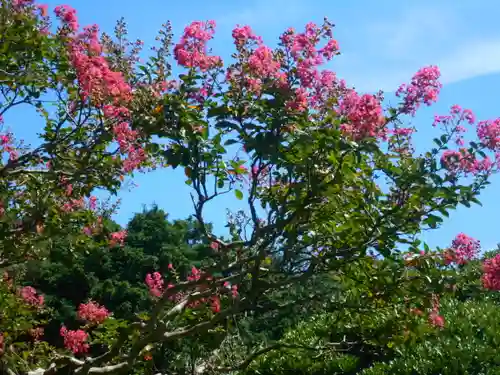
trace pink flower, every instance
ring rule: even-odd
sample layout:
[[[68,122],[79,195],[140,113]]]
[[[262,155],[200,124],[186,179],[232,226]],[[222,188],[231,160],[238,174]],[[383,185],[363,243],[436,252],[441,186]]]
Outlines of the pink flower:
[[[199,270],[194,266],[193,265],[190,275],[188,275],[187,280],[190,281],[197,281],[200,279],[202,274],[200,270]]]
[[[339,50],[339,46],[337,41],[332,39],[327,42],[327,43],[324,47],[317,51],[322,55],[328,60],[332,59],[338,52]]]
[[[281,44],[286,47],[289,48],[291,48],[293,44],[295,37],[295,30],[292,28],[288,28],[280,37]]]
[[[478,123],[477,128],[477,134],[481,142],[487,147],[492,150],[498,150],[500,145],[500,117],[499,119],[493,120],[482,121]]]
[[[314,82],[319,79],[319,73],[316,67],[321,64],[321,56],[317,56],[313,58],[308,58],[301,60],[297,61],[297,75],[303,88],[312,88]]]
[[[220,247],[219,243],[215,241],[213,241],[213,243],[212,241],[210,245],[211,249],[212,249],[216,251],[218,251]]]
[[[219,313],[221,309],[221,302],[219,297],[217,296],[212,296],[210,302],[211,300],[211,310],[215,313]]]
[[[84,353],[89,350],[89,346],[86,342],[88,338],[88,334],[84,331],[79,329],[80,330],[69,330],[63,325],[60,330],[60,334],[64,339],[64,346],[75,354],[80,353]]]
[[[238,26],[232,30],[232,36],[234,40],[234,42],[237,47],[241,46],[245,44],[250,40],[256,41],[256,42],[260,44],[262,42],[261,38],[255,35],[250,26],[247,25],[242,27]]]
[[[156,297],[160,297],[163,293],[164,287],[164,282],[163,278],[160,273],[156,272],[152,273],[154,274],[147,274],[145,281],[149,289],[151,294]]]
[[[482,283],[484,288],[491,290],[500,291],[500,254],[496,254],[495,257],[485,260],[483,264],[483,270]]]
[[[258,78],[268,78],[276,76],[280,68],[280,64],[274,59],[273,55],[273,51],[267,46],[261,45],[255,50],[248,60],[249,68],[252,73]]]
[[[202,22],[200,21],[194,21],[184,29],[184,33],[179,43],[174,48],[174,56],[178,63],[183,66],[189,68],[198,68],[202,71],[206,71],[215,67],[221,63],[220,57],[216,56],[208,56],[206,45],[209,40],[212,39],[215,31],[215,21]]]
[[[121,72],[111,70],[107,59],[102,54],[102,46],[99,40],[99,30],[97,24],[84,28],[83,32],[72,38],[68,44],[71,62],[76,72],[78,83],[82,92],[83,99],[89,98],[97,104],[102,105],[104,116],[115,124],[112,129],[115,139],[118,143],[122,154],[127,156],[123,162],[123,168],[125,172],[130,172],[140,166],[146,158],[145,150],[138,144],[140,138],[138,132],[131,129],[129,124],[130,112],[124,105],[132,100],[132,89]],[[67,6],[56,7],[56,13],[72,31],[76,31],[78,27],[74,10]]]
[[[483,172],[489,172],[493,166],[493,163],[488,156],[481,160],[476,159],[474,156],[469,153],[467,149],[463,148],[457,151],[455,150],[445,150],[442,155],[441,160],[442,166],[453,174],[463,172],[467,174],[470,173],[474,175]]]
[[[233,284],[231,288],[233,298],[236,298],[238,295],[238,286],[234,284]]]
[[[127,232],[126,230],[122,230],[117,232],[111,233],[111,237],[109,243],[112,247],[117,245],[122,246],[124,245],[124,242],[127,236]]]
[[[89,301],[88,303],[84,304],[80,304],[78,311],[78,318],[95,324],[99,324],[103,322],[110,314],[108,310],[104,307],[93,301]]]
[[[443,328],[445,324],[445,320],[443,316],[439,315],[438,312],[432,311],[429,315],[429,320],[430,324],[434,326],[439,328]]]
[[[295,94],[293,100],[286,101],[286,105],[287,109],[294,111],[301,112],[306,111],[308,107],[308,101],[307,92],[305,88],[300,87],[296,89],[295,90]]]
[[[89,206],[90,210],[95,210],[97,206],[97,197],[94,196],[90,196],[89,201]]]
[[[36,290],[32,287],[28,286],[24,287],[20,290],[20,295],[25,302],[30,305],[38,307],[42,307],[44,304],[44,296],[42,295],[38,295]]]
[[[386,135],[385,120],[379,100],[372,95],[366,94],[359,96],[356,91],[352,90],[343,97],[340,103],[339,109],[341,114],[349,121],[341,125],[341,130],[355,140],[361,140],[367,137],[371,137],[382,138]]]
[[[414,129],[412,128],[398,128],[396,129],[395,129],[391,132],[396,136],[407,137],[414,133]]]
[[[464,264],[471,260],[479,253],[480,249],[480,242],[470,237],[463,233],[459,233],[452,242],[451,249],[454,253],[457,264]]]
[[[437,66],[429,66],[421,69],[413,76],[410,84],[404,84],[399,87],[396,93],[397,97],[403,97],[403,101],[401,109],[403,113],[414,115],[421,103],[429,105],[436,101],[442,85],[439,81],[440,72]]]
[[[66,197],[67,196],[71,196],[73,191],[73,187],[72,184],[67,184],[65,190]]]
[[[68,27],[71,31],[75,32],[77,31],[79,27],[75,9],[74,9],[68,5],[63,5],[59,6],[56,6],[54,10],[55,13],[57,18],[61,19],[64,25],[68,26]]]
[[[103,108],[103,112],[105,117],[111,119],[126,119],[130,117],[130,111],[125,107],[121,106],[109,105],[105,105]]]
[[[246,77],[244,82],[246,87],[247,87],[250,92],[258,96],[261,94],[262,88],[262,80],[258,78],[254,78]]]
[[[466,121],[469,125],[473,125],[475,122],[475,117],[472,111],[468,109],[463,109],[458,105],[453,105],[450,111],[450,115],[436,115],[434,118],[433,126],[442,125],[442,126],[447,134],[455,133],[455,142],[460,146],[464,144],[463,135],[466,131],[466,128],[462,124]]]

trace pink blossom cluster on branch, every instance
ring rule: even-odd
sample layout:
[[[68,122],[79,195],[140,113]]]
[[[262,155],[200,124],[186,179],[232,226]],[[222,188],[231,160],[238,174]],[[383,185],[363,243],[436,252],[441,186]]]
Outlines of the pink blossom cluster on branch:
[[[42,307],[44,304],[44,296],[37,293],[36,289],[32,287],[28,286],[24,286],[26,287],[21,288],[19,292],[19,294],[24,301],[28,304],[37,307]]]
[[[184,33],[179,43],[174,48],[174,55],[179,64],[185,67],[192,68],[198,68],[202,71],[207,71],[223,63],[219,56],[209,56],[207,50],[207,42],[212,39],[215,31],[215,21],[209,21],[205,22],[199,21],[195,21],[184,29]]]
[[[85,353],[89,350],[90,346],[87,342],[88,338],[88,333],[80,329],[76,330],[69,330],[63,325],[60,330],[60,334],[64,340],[64,346],[75,354],[80,353]]]
[[[403,101],[401,111],[408,114],[414,115],[422,103],[429,105],[437,101],[438,95],[442,86],[439,80],[441,74],[437,66],[429,66],[421,69],[415,74],[409,84],[402,84],[397,90],[396,95],[403,98]]]
[[[123,73],[111,70],[108,62],[103,54],[103,48],[98,38],[99,30],[97,25],[93,25],[84,28],[82,32],[72,37],[68,45],[72,65],[76,70],[78,82],[80,87],[82,100],[90,100],[95,104],[102,108],[105,117],[109,122],[121,153],[126,155],[123,165],[124,172],[130,172],[139,167],[146,159],[146,154],[144,150],[138,143],[139,133],[130,127],[130,113],[126,106],[132,99],[133,95],[131,86],[126,82]],[[76,12],[69,5],[56,8],[56,16],[75,34],[78,30],[78,24],[76,18]]]
[[[434,326],[439,328],[443,328],[445,324],[445,320],[443,316],[439,314],[439,310],[440,306],[439,302],[439,298],[436,294],[432,299],[432,308],[430,313],[429,314],[429,320],[430,324]]]
[[[165,282],[163,277],[158,271],[151,274],[147,274],[145,282],[149,289],[151,294],[156,297],[161,297],[165,291]],[[199,298],[194,300],[187,305],[190,308],[196,308],[204,304],[208,304],[213,312],[216,313],[220,311],[221,307],[221,303],[220,296],[217,294],[219,290],[215,290],[213,295],[209,297]],[[187,277],[187,282],[195,282],[201,280],[202,278],[208,282],[212,281],[212,277],[204,274],[201,270],[193,266],[190,273]],[[235,299],[238,295],[238,289],[237,285],[231,285],[226,282],[222,285]],[[169,296],[169,300],[179,302],[189,294],[188,292],[184,293],[179,292]],[[194,287],[194,291],[202,292],[209,287],[205,284],[201,283]],[[170,282],[167,286],[167,290],[176,286]],[[173,269],[173,267],[169,267],[169,269]]]
[[[111,233],[109,242],[109,246],[113,247],[114,246],[123,246],[128,233],[126,230],[124,230],[120,231]]]
[[[447,264],[455,263],[460,265],[465,264],[472,260],[479,254],[480,250],[480,242],[477,240],[463,233],[459,233],[453,240],[451,246],[444,254],[444,259]]]
[[[482,281],[483,287],[487,289],[496,291],[500,291],[500,253],[491,258],[485,260],[483,264],[483,272]]]
[[[348,122],[341,125],[341,130],[346,134],[356,140],[360,140],[368,137],[381,138],[385,137],[387,131],[385,127],[386,122],[380,102],[373,95],[365,94],[361,96],[352,89],[342,98],[339,109],[341,113],[347,118]]]
[[[110,316],[110,312],[103,306],[93,301],[88,302],[80,305],[78,309],[78,315],[79,319],[95,324],[99,324],[101,323]]]

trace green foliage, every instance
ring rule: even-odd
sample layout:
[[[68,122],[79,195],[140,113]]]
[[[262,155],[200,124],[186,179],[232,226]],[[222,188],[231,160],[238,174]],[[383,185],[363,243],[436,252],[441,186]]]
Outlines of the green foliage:
[[[72,321],[76,326],[75,307],[89,299],[95,300],[110,309],[116,318],[134,321],[138,313],[146,311],[152,307],[153,302],[144,282],[147,274],[157,270],[167,273],[169,264],[175,265],[176,272],[186,275],[193,265],[199,266],[201,261],[209,252],[209,246],[202,241],[193,219],[168,221],[166,213],[156,206],[135,215],[127,226],[128,236],[124,247],[99,246],[88,254],[70,252],[67,242],[62,239],[55,249],[51,252],[45,261],[30,261],[24,282],[35,287],[46,295],[47,304],[55,309],[54,321],[67,324]],[[116,228],[116,224],[108,223],[107,225]]]

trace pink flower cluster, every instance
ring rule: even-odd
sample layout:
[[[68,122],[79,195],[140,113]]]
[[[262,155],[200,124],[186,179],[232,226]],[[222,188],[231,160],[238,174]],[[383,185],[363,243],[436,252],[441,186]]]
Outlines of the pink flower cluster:
[[[28,286],[27,286],[20,289],[19,294],[24,301],[28,304],[37,307],[42,307],[44,304],[44,296],[38,294],[35,288]]]
[[[234,299],[235,298],[238,296],[238,286],[236,284],[232,284],[232,285],[228,282],[227,281],[224,283],[224,287],[231,290],[231,293]]]
[[[475,115],[471,110],[467,109],[463,109],[458,105],[451,106],[450,115],[436,115],[434,118],[433,127],[437,126],[439,124],[443,127],[447,134],[455,134],[455,143],[461,146],[464,144],[463,135],[466,131],[466,128],[461,124],[466,121],[469,125],[473,125],[475,122]]]
[[[198,68],[202,71],[206,71],[215,67],[221,64],[221,59],[217,56],[209,56],[207,53],[207,42],[212,39],[215,31],[215,21],[212,20],[207,22],[195,21],[184,29],[184,33],[179,43],[174,48],[174,54],[175,58],[180,65],[189,68]]]
[[[279,77],[280,63],[274,59],[273,52],[270,48],[264,45],[261,45],[255,49],[255,50],[248,60],[248,65],[251,73],[260,79],[264,78],[268,78]]]
[[[323,105],[329,101],[333,97],[337,97],[347,91],[345,82],[342,80],[338,80],[336,75],[334,72],[327,70],[322,70],[316,78],[313,84],[312,90],[309,96],[309,105],[316,109],[321,109]]]
[[[403,113],[414,115],[416,111],[422,103],[430,105],[437,100],[442,84],[439,82],[440,74],[438,67],[434,66],[429,66],[421,69],[413,76],[410,84],[404,84],[399,87],[396,93],[397,97],[403,97],[403,101],[401,111]]]
[[[341,125],[341,130],[346,134],[355,140],[359,140],[370,137],[382,138],[386,136],[387,130],[385,126],[386,122],[379,100],[374,95],[365,94],[360,97],[356,91],[350,90],[342,99],[339,106],[339,112],[349,121]]]
[[[61,208],[62,208],[63,211],[67,213],[82,209],[85,207],[85,201],[83,197],[82,197],[78,199],[71,199],[63,204]]]
[[[395,128],[397,129],[393,129],[391,133],[396,136],[401,137],[408,137],[412,135],[414,133],[415,129],[411,128]]]
[[[75,9],[67,5],[63,5],[55,7],[54,11],[57,17],[62,21],[64,25],[68,27],[70,31],[75,32],[77,31],[79,27]]]
[[[322,31],[315,23],[308,23],[305,28],[304,32],[295,35],[293,29],[290,29],[280,38],[286,47],[290,48],[290,52],[297,63],[297,75],[301,82],[302,87],[308,88],[312,88],[315,81],[319,80],[319,73],[317,67],[323,63],[324,59],[331,60],[339,51],[339,47],[337,41],[332,38],[331,29],[328,29],[325,36],[328,38],[326,45],[319,49],[316,48],[322,37]]]
[[[443,328],[445,323],[445,320],[443,316],[439,315],[439,300],[437,296],[433,296],[433,306],[431,311],[429,314],[429,323],[434,326],[439,328]]]
[[[120,231],[111,233],[110,238],[109,245],[112,247],[119,245],[117,246],[123,246],[128,233],[126,230],[124,230]]]
[[[250,26],[247,25],[242,27],[241,28],[238,24],[237,27],[233,29],[232,34],[233,39],[234,39],[235,46],[240,47],[246,44],[250,41],[254,41],[256,42],[260,45],[262,43],[262,39],[254,33]]]
[[[471,155],[466,148],[462,148],[457,151],[455,150],[445,150],[441,157],[441,165],[453,174],[463,172],[467,174],[470,173],[474,175],[483,172],[489,172],[494,165],[491,159],[487,156],[480,160]]]
[[[477,240],[463,233],[459,233],[452,242],[450,250],[453,252],[455,261],[458,264],[464,264],[471,260],[479,253],[480,249],[480,242]]]
[[[290,62],[285,60],[282,54],[276,54],[268,47],[264,45],[261,38],[255,35],[250,26],[236,27],[233,31],[234,42],[240,54],[242,64],[239,68],[229,67],[227,74],[227,79],[233,86],[237,82],[242,82],[244,87],[248,89],[252,94],[259,96],[262,92],[262,85],[266,82],[276,88],[289,90],[290,98],[286,104],[287,108],[292,111],[303,112],[310,106],[319,106],[338,84],[335,74],[331,72],[319,72],[318,67],[326,60],[332,59],[338,52],[338,43],[332,38],[331,25],[325,25],[322,29],[313,23],[308,23],[304,32],[296,34],[293,29],[289,29],[280,37],[282,46],[292,58],[295,65],[295,69],[286,73],[282,71]],[[317,47],[322,39],[327,39],[326,44],[321,48]],[[299,82],[299,87],[289,87],[291,81]]]
[[[148,287],[151,294],[152,295],[156,297],[160,297],[163,293],[164,289],[164,281],[162,276],[159,272],[155,272],[152,274],[147,274],[145,281],[145,282]]]
[[[102,48],[98,39],[98,27],[96,25],[85,28],[83,33],[79,34],[72,42],[70,46],[71,58],[72,64],[76,69],[78,80],[84,93],[84,96],[88,96],[98,103],[102,102],[106,99],[110,99],[114,104],[130,102],[132,96],[131,92],[131,88],[124,79],[122,73],[111,70],[104,56],[101,55]]]
[[[497,151],[500,150],[500,117],[499,119],[483,121],[479,122],[477,126],[477,134],[479,139],[485,146],[491,150]]]
[[[308,93],[306,89],[302,87],[301,87],[294,89],[294,94],[293,99],[287,101],[285,105],[289,109],[293,111],[303,112],[307,110],[309,102],[308,99]]]
[[[95,210],[97,206],[97,198],[94,196],[90,196],[87,200],[83,197],[78,198],[72,198],[67,201],[63,203],[61,207],[62,211],[67,213],[72,212],[86,208],[90,210]],[[65,189],[65,194],[68,196],[72,194],[73,188],[71,184],[63,186]]]
[[[63,325],[60,330],[60,334],[64,339],[64,346],[75,354],[80,353],[86,353],[89,349],[89,344],[86,342],[88,338],[88,334],[84,331],[80,329],[78,330],[69,330]]]
[[[123,106],[132,100],[132,90],[121,72],[112,71],[106,59],[102,54],[102,46],[98,38],[99,30],[97,26],[84,27],[83,32],[73,37],[69,45],[71,62],[76,71],[78,81],[83,93],[82,98],[91,100],[98,105],[103,105],[103,111],[105,118],[111,122],[115,139],[119,145],[121,153],[128,155],[123,162],[124,172],[130,172],[140,166],[146,158],[145,150],[137,142],[139,135],[136,130],[131,129],[129,122],[130,114],[128,109]],[[77,32],[78,26],[75,10],[67,6],[56,7],[56,14],[73,32]]]
[[[251,93],[258,96],[262,93],[262,84],[268,79],[273,85],[278,81],[280,86],[284,85],[286,78],[285,74],[280,71],[281,66],[272,49],[264,45],[262,39],[256,35],[249,26],[237,26],[232,33],[235,45],[240,53],[240,58],[242,58],[241,65],[237,66],[230,66],[226,73],[226,77],[227,81],[236,86],[241,85]]]
[[[99,324],[103,322],[108,316],[109,318],[110,312],[106,308],[93,301],[89,301],[88,303],[84,304],[80,304],[78,310],[78,315],[79,319],[90,322],[90,323]]]
[[[483,270],[482,281],[483,287],[490,290],[499,291],[500,289],[500,253],[491,258],[485,260],[483,264]]]
[[[11,133],[6,133],[8,134],[4,134],[0,135],[0,153],[6,152],[9,154],[9,158],[10,160],[14,160],[18,158],[18,154],[13,144],[13,137]]]
[[[147,274],[145,282],[149,289],[151,295],[158,297],[162,296],[165,290],[164,286],[165,282],[162,276],[159,272],[155,272],[152,274]],[[218,313],[221,308],[221,304],[220,297],[216,294],[210,297],[198,299],[192,302],[187,306],[190,308],[195,308],[203,304],[209,304],[211,309],[214,313]],[[190,273],[187,278],[187,281],[194,282],[200,280],[203,274],[200,270],[193,266]],[[169,296],[169,300],[177,302],[186,296],[181,292]],[[234,297],[238,295],[237,286],[233,285],[231,289],[232,294]],[[207,286],[200,284],[195,287],[196,290],[201,291],[206,290]],[[167,290],[175,286],[172,284],[168,284]],[[225,283],[223,287],[228,288],[229,283]],[[173,266],[169,265],[169,269],[173,271]],[[211,280],[211,277],[206,277],[207,281]]]

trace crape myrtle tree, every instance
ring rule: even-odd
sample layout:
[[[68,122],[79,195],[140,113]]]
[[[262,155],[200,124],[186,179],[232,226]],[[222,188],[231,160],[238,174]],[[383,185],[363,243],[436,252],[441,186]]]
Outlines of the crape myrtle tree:
[[[269,48],[247,25],[233,29],[235,52],[229,64],[211,53],[207,46],[215,31],[215,22],[196,21],[186,27],[180,39],[173,43],[168,23],[159,34],[159,45],[145,64],[137,58],[142,42],[128,42],[123,22],[117,25],[116,37],[100,34],[97,26],[79,27],[75,9],[65,5],[54,8],[55,17],[50,17],[47,7],[30,0],[1,0],[0,17],[0,62],[1,114],[5,122],[2,135],[0,256],[5,275],[1,287],[0,353],[3,373],[16,374],[152,372],[155,349],[161,346],[204,343],[214,349],[204,357],[194,358],[183,373],[229,372],[246,367],[257,356],[278,346],[258,348],[245,359],[212,361],[212,355],[238,317],[299,306],[324,298],[329,294],[314,287],[321,275],[342,277],[370,252],[400,264],[397,248],[403,244],[418,252],[420,244],[416,237],[423,228],[436,228],[454,207],[474,203],[497,166],[500,120],[476,122],[471,111],[454,106],[448,115],[436,117],[434,124],[442,132],[428,151],[419,155],[412,149],[411,136],[417,129],[404,127],[404,120],[414,115],[419,106],[436,102],[440,88],[438,67],[424,67],[396,92],[401,101],[396,107],[384,108],[382,94],[360,94],[321,65],[340,54],[328,20],[321,27],[309,22],[303,31],[285,30],[276,49]],[[144,278],[155,307],[125,325],[113,318],[107,308],[92,300],[75,307],[82,322],[79,328],[60,326],[61,347],[48,345],[43,339],[42,328],[51,317],[42,297],[32,286],[18,287],[26,259],[44,257],[56,236],[70,237],[73,251],[92,251],[93,244],[100,241],[115,251],[125,242],[126,231],[110,232],[101,224],[115,207],[99,203],[92,194],[98,187],[115,193],[128,173],[156,168],[184,168],[200,230],[215,255],[183,279],[173,266],[164,274],[153,270]],[[229,240],[216,236],[207,224],[204,209],[228,193],[247,203],[247,210],[228,217]],[[433,276],[442,268],[428,267],[418,271],[412,296],[429,305],[434,322],[441,320],[432,305],[432,296],[444,292],[446,272]],[[34,108],[45,122],[37,145],[30,146],[16,138],[10,114],[19,108]],[[498,259],[485,263],[484,286],[498,288]],[[441,257],[459,262],[472,240],[461,236],[462,248],[439,253]],[[172,76],[169,62],[172,43],[173,59],[184,70],[180,76]],[[342,341],[327,343],[330,350],[346,350],[350,344]],[[475,135],[470,142],[464,138],[466,130]]]

